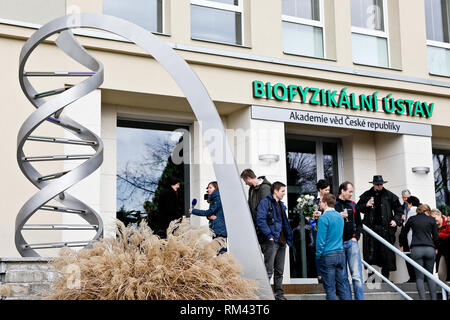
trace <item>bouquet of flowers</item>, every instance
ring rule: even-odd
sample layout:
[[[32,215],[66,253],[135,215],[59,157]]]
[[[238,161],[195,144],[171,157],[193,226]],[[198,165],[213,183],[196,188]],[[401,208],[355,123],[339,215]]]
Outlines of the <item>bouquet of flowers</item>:
[[[313,213],[319,209],[317,204],[315,203],[315,199],[313,196],[309,195],[303,195],[305,196],[300,196],[297,200],[298,204],[297,205],[297,209],[302,211],[304,216],[307,217],[311,217]]]

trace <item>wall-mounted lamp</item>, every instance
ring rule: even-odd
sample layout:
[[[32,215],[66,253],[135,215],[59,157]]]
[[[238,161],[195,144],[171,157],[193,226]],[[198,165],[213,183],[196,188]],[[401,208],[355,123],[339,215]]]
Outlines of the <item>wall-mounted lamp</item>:
[[[421,173],[428,174],[430,172],[430,168],[428,167],[413,167],[412,170],[412,172],[417,173]]]
[[[279,161],[280,158],[279,155],[273,154],[261,154],[263,155],[259,155],[259,160],[270,163]]]

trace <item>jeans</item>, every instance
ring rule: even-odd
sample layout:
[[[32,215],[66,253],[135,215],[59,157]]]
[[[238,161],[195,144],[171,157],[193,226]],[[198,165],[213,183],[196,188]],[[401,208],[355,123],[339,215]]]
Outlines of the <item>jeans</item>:
[[[319,274],[322,278],[323,286],[326,292],[326,300],[337,300],[336,292],[340,299],[341,300],[350,300],[352,299],[350,287],[347,276],[345,271],[346,267],[346,262],[345,255],[344,251],[337,251],[321,256],[317,261],[319,268]]]
[[[282,245],[277,242],[271,240],[267,240],[261,244],[261,248],[264,255],[264,260],[266,269],[269,279],[274,275],[274,293],[276,298],[284,297],[284,292],[282,288],[282,283],[284,268],[285,258],[286,244]]]
[[[364,288],[363,283],[364,283],[362,271],[362,266],[360,250],[359,246],[357,241],[349,240],[343,243],[344,250],[347,264],[350,270],[352,280],[354,299],[357,300],[364,300]],[[346,267],[345,273],[348,280],[348,272]]]

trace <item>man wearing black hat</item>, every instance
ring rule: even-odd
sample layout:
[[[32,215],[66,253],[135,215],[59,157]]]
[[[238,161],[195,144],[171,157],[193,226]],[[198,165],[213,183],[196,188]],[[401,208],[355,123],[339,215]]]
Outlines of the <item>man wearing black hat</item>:
[[[390,243],[394,245],[397,226],[401,226],[403,210],[398,197],[393,193],[382,186],[388,181],[384,181],[381,175],[375,175],[372,182],[373,187],[361,195],[356,207],[360,212],[364,214],[363,224],[370,228]],[[395,253],[380,242],[368,234],[363,231],[363,259],[368,263],[380,266],[382,274],[389,279],[389,271],[396,271],[396,260]]]

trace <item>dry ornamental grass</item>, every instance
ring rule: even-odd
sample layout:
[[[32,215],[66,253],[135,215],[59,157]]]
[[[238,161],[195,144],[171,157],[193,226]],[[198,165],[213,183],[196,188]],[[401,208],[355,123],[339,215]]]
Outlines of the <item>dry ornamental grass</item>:
[[[62,275],[53,283],[53,293],[44,299],[65,300],[88,299],[113,300],[155,300],[159,299],[178,300],[248,299],[257,299],[255,292],[257,288],[256,281],[240,278],[241,267],[229,253],[216,255],[222,244],[208,239],[205,234],[212,235],[208,227],[192,227],[186,219],[181,222],[172,222],[169,227],[167,239],[159,239],[144,222],[139,229],[127,227],[118,221],[118,235],[116,239],[108,238],[94,244],[92,249],[83,249],[77,252],[68,248],[62,249],[59,257],[53,261],[54,268]]]

